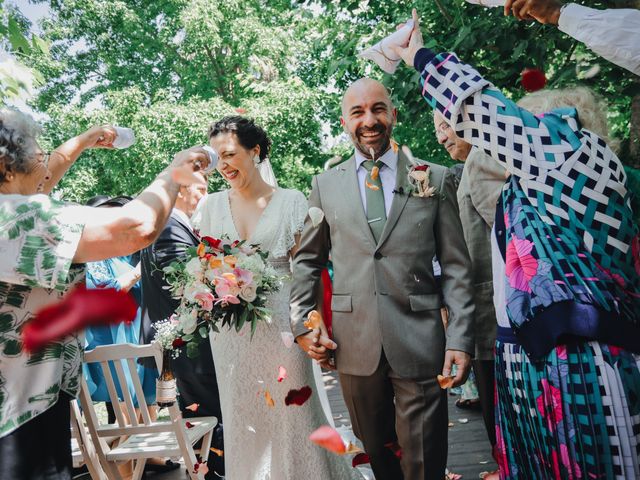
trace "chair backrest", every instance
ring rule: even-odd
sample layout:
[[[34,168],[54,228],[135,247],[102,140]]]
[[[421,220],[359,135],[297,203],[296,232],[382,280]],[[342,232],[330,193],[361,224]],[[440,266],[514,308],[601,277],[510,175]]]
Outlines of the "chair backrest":
[[[154,423],[150,417],[137,368],[137,358],[154,357],[159,372],[162,366],[162,354],[160,348],[155,345],[116,344],[112,345],[99,346],[84,353],[84,363],[99,363],[104,376],[110,400],[113,406],[118,427],[100,429],[100,436],[119,435],[127,435],[139,433],[139,427],[149,427]],[[141,419],[139,420],[131,393],[127,384],[127,378],[130,378],[133,385]],[[95,426],[100,425],[93,409],[85,414],[94,415],[91,419]],[[82,390],[86,396],[89,392],[84,377],[82,383]],[[120,402],[124,402],[124,408],[128,415],[128,421],[124,415],[121,408],[117,408]],[[122,396],[122,400],[118,395],[116,387],[117,380]],[[117,379],[113,377],[111,366],[115,370]],[[87,398],[88,403],[91,403],[91,399]]]

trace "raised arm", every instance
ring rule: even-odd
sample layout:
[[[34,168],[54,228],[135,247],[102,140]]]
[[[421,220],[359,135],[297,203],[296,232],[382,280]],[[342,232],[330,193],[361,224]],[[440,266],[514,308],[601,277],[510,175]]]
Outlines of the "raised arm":
[[[640,76],[640,50],[637,45],[640,40],[640,10],[629,8],[625,9],[619,8],[600,10],[572,3],[563,4],[560,0],[507,0],[505,4],[505,15],[513,14],[517,19],[522,20],[534,19],[541,23],[557,25],[560,30],[581,42],[595,53],[609,61]]]
[[[51,173],[51,178],[44,185],[43,193],[48,194],[54,189],[64,175],[75,162],[84,150],[91,148],[106,148],[113,143],[116,133],[113,127],[106,125],[93,127],[85,132],[68,140],[51,152],[48,167]]]
[[[482,150],[500,163],[510,172],[522,178],[532,178],[539,175],[541,169],[557,168],[581,146],[581,137],[575,117],[575,109],[567,109],[563,114],[553,113],[537,116],[519,107],[505,96],[472,67],[460,61],[454,53],[436,53],[424,47],[416,14],[414,19],[416,27],[408,46],[397,50],[407,64],[414,66],[421,74],[420,86],[423,97],[431,107],[438,110],[461,138]]]
[[[207,165],[209,161],[205,151],[198,147],[178,153],[169,167],[162,172],[139,196],[121,208],[102,209],[96,208],[86,223],[73,260],[77,263],[82,263],[130,254],[143,248],[152,243],[162,230],[170,214],[176,199],[180,184],[189,181],[189,173]],[[180,179],[176,174],[180,173]]]

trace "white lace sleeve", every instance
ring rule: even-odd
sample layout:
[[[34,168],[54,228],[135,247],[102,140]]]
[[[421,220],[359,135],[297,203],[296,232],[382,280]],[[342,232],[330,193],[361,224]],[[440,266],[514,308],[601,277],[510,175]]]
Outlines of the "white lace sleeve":
[[[275,258],[286,257],[291,250],[295,245],[297,235],[301,233],[303,228],[308,209],[308,203],[306,198],[300,191],[294,190],[287,190],[282,213],[280,232],[275,243],[271,251],[271,255]]]

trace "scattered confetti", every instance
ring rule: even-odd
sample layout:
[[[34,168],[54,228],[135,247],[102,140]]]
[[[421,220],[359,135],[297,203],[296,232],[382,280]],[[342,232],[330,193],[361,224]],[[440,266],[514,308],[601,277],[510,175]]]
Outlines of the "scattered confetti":
[[[390,449],[399,460],[403,459],[402,458],[402,450],[398,443],[396,442],[391,442],[384,445],[385,447]]]
[[[376,191],[378,191],[380,188],[378,186],[374,185],[366,180],[365,181],[365,186],[371,190]]]
[[[437,380],[441,388],[442,389],[446,389],[451,387],[453,383],[455,377],[453,376],[445,377],[441,375],[437,375]]]
[[[346,452],[346,447],[339,433],[333,428],[327,425],[323,425],[312,433],[309,438],[312,442],[330,451],[341,455]]]
[[[345,453],[348,454],[358,454],[363,452],[363,450],[356,445],[351,442],[349,442],[346,448]]]
[[[312,207],[308,209],[308,214],[312,223],[312,226],[315,228],[319,226],[323,220],[325,215],[324,214],[324,213],[320,208],[316,207]]]
[[[286,368],[283,366],[279,366],[277,381],[281,383],[282,382],[286,379],[288,375],[287,372]]]
[[[186,428],[190,428],[189,429],[194,427],[194,424],[190,423],[192,422],[186,421],[185,424]]]
[[[311,330],[316,329],[321,327],[322,321],[322,317],[318,311],[313,310],[309,312],[307,319],[304,323],[305,328],[307,328]]]
[[[312,393],[312,389],[308,386],[305,386],[298,390],[293,389],[289,391],[285,399],[285,405],[289,406],[292,405],[296,405],[300,406],[304,404],[308,400]]]
[[[462,424],[465,424],[469,422],[469,419],[467,418],[462,418],[458,419],[458,422]]]
[[[222,457],[224,456],[224,452],[223,450],[211,447],[210,450],[212,452],[217,455],[217,456]]]
[[[449,422],[448,425],[448,427],[453,427],[454,425],[454,423],[453,422]]]
[[[366,464],[370,463],[370,458],[367,454],[363,452],[364,453],[359,453],[353,457],[352,462],[352,467],[356,467],[359,465]]]
[[[87,289],[83,284],[75,288],[60,301],[42,308],[34,316],[26,325],[22,332],[22,339],[25,350],[32,352],[39,350],[48,344],[59,340],[69,335],[82,330],[90,326],[110,325],[122,322],[130,323],[135,317],[138,308],[132,296],[126,292],[113,289]]]
[[[281,337],[284,344],[286,348],[291,348],[293,345],[295,340],[293,334],[289,332],[281,332]]]
[[[196,412],[198,409],[200,405],[200,404],[197,403],[193,403],[186,407],[187,410],[193,411],[191,412]]]
[[[266,390],[264,395],[267,406],[271,407],[275,407],[275,402],[272,397],[269,391],[267,390]]]

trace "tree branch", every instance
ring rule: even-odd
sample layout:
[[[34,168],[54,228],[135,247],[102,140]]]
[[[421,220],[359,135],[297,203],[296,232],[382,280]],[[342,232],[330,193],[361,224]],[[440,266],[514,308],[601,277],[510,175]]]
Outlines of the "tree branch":
[[[217,85],[216,89],[221,97],[226,100],[228,96],[226,91],[224,87],[224,80],[223,73],[217,60],[215,56],[209,47],[205,46],[205,50],[209,58],[214,70],[212,73],[213,80],[215,81]]]
[[[436,5],[444,17],[449,23],[453,23],[453,19],[451,16],[444,7],[441,2],[441,0],[434,0]]]

